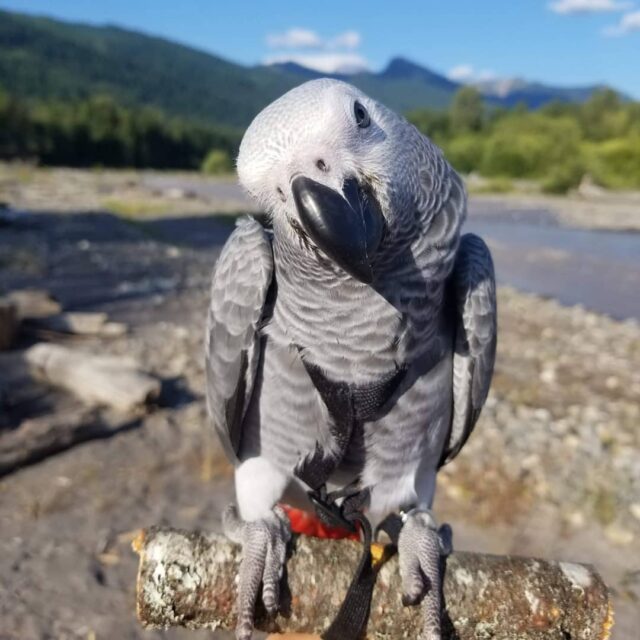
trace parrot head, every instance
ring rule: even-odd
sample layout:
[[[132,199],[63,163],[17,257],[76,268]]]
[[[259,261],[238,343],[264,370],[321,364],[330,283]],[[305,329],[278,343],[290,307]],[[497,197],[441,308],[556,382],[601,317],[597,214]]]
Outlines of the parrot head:
[[[240,183],[277,224],[304,238],[301,247],[315,246],[355,279],[371,284],[374,276],[374,266],[382,254],[407,243],[417,231],[420,220],[416,211],[427,211],[443,179],[446,164],[439,150],[403,118],[347,83],[330,79],[321,79],[308,82],[293,89],[268,106],[253,121],[242,139],[237,164]]]

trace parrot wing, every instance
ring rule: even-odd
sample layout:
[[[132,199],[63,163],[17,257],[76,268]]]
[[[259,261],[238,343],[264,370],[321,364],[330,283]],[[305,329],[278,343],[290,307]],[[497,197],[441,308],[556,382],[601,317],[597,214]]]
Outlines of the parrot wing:
[[[451,280],[456,322],[455,350],[453,364],[453,412],[449,441],[442,459],[442,464],[449,462],[458,454],[474,428],[489,391],[494,368],[497,339],[497,312],[495,279],[493,263],[489,249],[481,238],[473,234],[465,234],[461,239]]]
[[[273,276],[273,256],[270,236],[260,223],[249,216],[238,221],[236,228],[225,244],[214,270],[208,314],[205,347],[207,402],[209,412],[226,454],[232,462],[236,463],[242,435],[242,423],[251,395],[257,374],[261,351],[259,331],[269,312],[269,297]]]

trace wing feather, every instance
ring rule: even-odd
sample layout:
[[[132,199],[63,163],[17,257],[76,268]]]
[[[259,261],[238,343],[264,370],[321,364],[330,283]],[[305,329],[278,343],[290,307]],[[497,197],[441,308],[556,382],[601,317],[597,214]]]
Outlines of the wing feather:
[[[489,249],[481,238],[473,234],[462,235],[451,280],[456,322],[456,333],[453,366],[453,407],[452,422],[448,445],[443,456],[443,464],[452,460],[459,452],[473,430],[488,395],[494,367],[497,341],[497,309],[494,267]]]
[[[242,423],[255,381],[260,355],[260,340],[259,331],[268,311],[268,296],[273,278],[273,258],[271,240],[265,229],[253,218],[247,217],[239,220],[235,229],[225,244],[213,273],[205,345],[206,350],[207,402],[209,412],[226,453],[232,462],[236,462],[242,434]]]

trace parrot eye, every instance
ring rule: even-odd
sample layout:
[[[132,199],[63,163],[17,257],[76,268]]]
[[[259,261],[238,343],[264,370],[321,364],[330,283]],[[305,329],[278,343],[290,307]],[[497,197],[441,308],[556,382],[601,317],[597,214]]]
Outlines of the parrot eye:
[[[365,128],[369,126],[371,121],[369,114],[365,108],[360,102],[356,101],[354,104],[354,114],[357,126],[360,128]]]

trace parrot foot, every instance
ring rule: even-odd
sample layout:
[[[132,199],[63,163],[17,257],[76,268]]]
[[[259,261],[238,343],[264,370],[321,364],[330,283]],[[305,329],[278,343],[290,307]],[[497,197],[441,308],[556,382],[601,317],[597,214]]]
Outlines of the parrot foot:
[[[451,528],[445,523],[439,529],[431,511],[416,509],[407,514],[406,519],[400,532],[398,542],[399,566],[403,590],[402,602],[406,606],[422,603],[423,619],[423,629],[419,640],[441,640],[441,630],[442,589],[441,558],[449,555],[452,550],[451,537]]]
[[[237,603],[237,623],[235,633],[237,640],[250,640],[254,627],[255,604],[262,584],[262,601],[268,614],[275,615],[279,606],[279,598],[280,582],[285,564],[287,544],[291,537],[289,519],[280,507],[275,507],[268,517],[254,521],[243,521],[239,516],[235,505],[229,505],[223,515],[223,524],[226,535],[233,541],[242,545],[243,555],[240,567]]]

